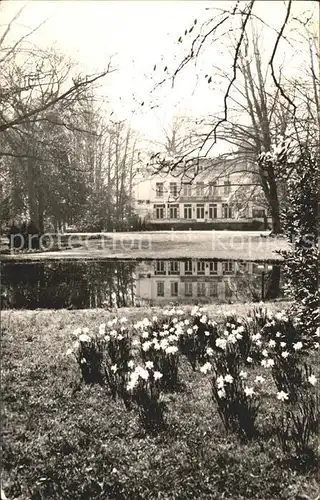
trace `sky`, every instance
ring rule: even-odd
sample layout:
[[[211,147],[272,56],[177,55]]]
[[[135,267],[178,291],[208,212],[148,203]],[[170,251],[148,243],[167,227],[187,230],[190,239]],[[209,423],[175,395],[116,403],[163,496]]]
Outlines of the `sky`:
[[[224,7],[235,2],[221,1],[102,1],[80,1],[13,0],[1,2],[0,18],[2,26],[23,6],[25,6],[11,35],[15,38],[45,22],[32,36],[33,42],[43,47],[55,47],[69,56],[77,63],[82,71],[90,73],[102,70],[108,63],[110,56],[117,71],[105,78],[101,92],[108,101],[107,110],[113,110],[120,119],[129,119],[132,124],[141,134],[154,138],[160,137],[161,131],[160,123],[165,125],[170,123],[174,115],[183,114],[202,116],[208,113],[215,113],[221,106],[223,95],[222,88],[216,79],[215,90],[209,88],[204,79],[197,80],[194,66],[187,69],[177,81],[174,90],[170,86],[162,87],[150,98],[150,90],[164,77],[163,68],[167,65],[173,69],[185,52],[187,45],[177,43],[179,36],[192,25],[195,17],[199,24],[208,17],[207,7]],[[283,1],[263,1],[259,0],[255,8],[255,13],[279,30],[285,11]],[[211,71],[213,63],[230,72],[232,62],[223,46],[217,41],[215,48],[203,59],[200,74]],[[289,71],[294,74],[301,62],[301,57],[293,56],[297,47],[289,49],[287,45],[279,50],[279,59],[287,58]],[[316,2],[294,0],[294,13],[299,17]],[[269,30],[268,35],[263,36],[263,43],[267,52],[273,47],[275,33]],[[156,71],[152,71],[156,63]],[[141,101],[146,104],[141,107]]]

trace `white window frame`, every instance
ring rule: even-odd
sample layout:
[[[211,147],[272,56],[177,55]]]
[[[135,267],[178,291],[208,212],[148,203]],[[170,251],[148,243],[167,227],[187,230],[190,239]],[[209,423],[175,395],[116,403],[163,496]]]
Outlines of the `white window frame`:
[[[234,274],[234,262],[232,261],[227,261],[223,262],[223,274],[226,275],[230,275]]]
[[[162,182],[157,182],[156,185],[156,197],[159,198],[163,198],[164,194],[164,183]]]
[[[216,281],[212,281],[210,282],[209,283],[209,296],[212,297],[218,297],[218,283]]]
[[[184,219],[187,220],[191,220],[192,218],[192,206],[190,205],[186,205],[185,203],[184,208]],[[190,213],[190,218],[188,215],[186,218],[186,210],[189,215]]]
[[[155,275],[166,275],[166,262],[164,261],[156,261],[155,266]]]
[[[158,281],[156,282],[157,288],[157,297],[164,297],[164,288],[165,282],[163,281]]]
[[[192,260],[187,260],[189,261],[185,261],[184,268],[184,274],[187,275],[192,275],[193,273],[193,265]]]
[[[224,181],[224,194],[226,195],[230,194],[231,190],[231,183],[229,179]]]
[[[183,186],[183,196],[190,197],[192,196],[192,185],[189,183],[185,183],[184,181]]]
[[[169,215],[169,219],[177,220],[179,217],[179,205],[177,204],[172,204],[174,205],[169,205],[169,211],[168,209]],[[172,216],[172,210],[174,214],[175,212],[176,214],[176,216]]]
[[[213,181],[209,182],[209,195],[212,196],[216,196],[217,194],[217,183],[216,181]]]
[[[171,275],[179,275],[179,261],[170,261],[169,264],[168,274]]]
[[[196,185],[196,196],[204,196],[204,182],[197,182]]]
[[[217,219],[217,204],[211,204],[213,203],[209,204],[209,219],[213,220],[216,219]]]
[[[197,284],[197,295],[198,297],[203,296],[201,297],[206,296],[206,291],[205,282],[201,281],[198,281]]]
[[[177,182],[170,182],[169,187],[170,196],[175,197],[175,199],[178,195],[178,187]]]
[[[155,215],[155,219],[158,220],[162,220],[166,217],[164,217],[165,211],[165,205],[163,204],[159,204],[161,205],[154,205]],[[162,212],[162,217],[159,217],[158,214],[159,216]]]
[[[204,218],[205,213],[205,209],[204,204],[197,204],[196,207],[196,218],[199,219],[204,219],[205,217]]]
[[[198,261],[197,264],[197,275],[205,275],[205,262],[203,261]]]
[[[177,281],[173,281],[175,282],[170,282],[170,291],[171,297],[178,297],[179,291],[179,282]],[[173,287],[175,288],[173,291]]]
[[[184,295],[187,297],[192,297],[193,293],[193,288],[192,284],[193,286],[192,280],[191,282],[187,282],[186,280],[185,284]]]
[[[223,218],[227,219],[231,219],[233,218],[232,207],[228,204],[223,202],[222,207]]]
[[[212,275],[217,275],[218,273],[218,262],[216,261],[212,262],[210,262],[209,265],[209,274]]]

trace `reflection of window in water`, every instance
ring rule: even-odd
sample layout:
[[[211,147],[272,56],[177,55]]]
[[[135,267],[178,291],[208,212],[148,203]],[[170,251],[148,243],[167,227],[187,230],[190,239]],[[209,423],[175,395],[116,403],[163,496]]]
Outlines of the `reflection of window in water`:
[[[218,272],[218,263],[216,262],[210,262],[210,266],[209,269],[210,275],[216,275]]]
[[[171,261],[169,265],[169,273],[170,275],[174,275],[179,274],[179,262],[177,261]]]
[[[217,297],[218,295],[218,283],[216,282],[210,282],[209,287],[209,295],[212,297]]]
[[[198,282],[197,285],[197,295],[200,296],[205,296],[205,282]]]
[[[192,282],[185,282],[185,296],[192,296]]]
[[[165,262],[163,261],[157,261],[155,265],[155,274],[158,275],[165,275],[166,273]]]
[[[223,263],[223,274],[227,275],[229,274],[233,274],[234,264],[232,261],[228,261]]]
[[[204,261],[201,261],[197,262],[197,274],[200,275],[204,275],[205,273],[205,263]]]
[[[227,298],[231,298],[233,294],[232,290],[230,286],[230,284],[227,280],[225,283],[225,297]]]
[[[171,282],[171,296],[178,296],[178,282]]]
[[[186,275],[192,275],[192,261],[190,260],[185,262],[184,273]]]
[[[160,297],[164,297],[164,282],[159,282],[158,280],[157,285],[157,296]]]

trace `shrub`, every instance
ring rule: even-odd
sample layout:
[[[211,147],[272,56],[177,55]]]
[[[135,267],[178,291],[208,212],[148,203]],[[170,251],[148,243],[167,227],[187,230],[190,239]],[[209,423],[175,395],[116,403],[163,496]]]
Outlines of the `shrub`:
[[[227,432],[231,431],[237,434],[242,438],[251,439],[256,433],[256,421],[260,405],[259,394],[259,380],[249,384],[248,378],[248,374],[245,370],[250,352],[250,340],[248,337],[248,329],[242,324],[242,320],[231,317],[227,317],[223,326],[224,330],[222,335],[215,340],[215,349],[212,355],[210,362],[205,363],[200,369],[204,374],[209,371],[213,371],[213,377],[211,383],[213,400],[217,407],[218,413]]]
[[[165,428],[164,413],[164,402],[160,401],[162,373],[154,369],[153,361],[147,361],[144,366],[137,365],[134,369],[134,364],[130,365],[132,370],[130,374],[127,389],[131,395],[132,401],[138,406],[140,421],[144,429],[148,432],[157,432]]]
[[[173,391],[177,389],[179,385],[179,377],[178,373],[179,359],[179,354],[178,343],[180,335],[182,335],[183,322],[176,317],[170,317],[168,313],[164,319],[153,318],[152,322],[146,318],[134,325],[138,335],[138,339],[134,341],[135,346],[138,347],[139,356],[144,363],[152,362],[155,369],[162,373],[161,384],[162,389],[168,391]]]
[[[301,383],[298,395],[293,401],[290,397],[290,394],[283,391],[278,392],[278,397],[282,402],[280,418],[273,413],[273,419],[278,439],[284,453],[292,453],[293,450],[298,457],[304,461],[308,461],[314,456],[313,443],[318,438],[319,424],[319,393],[313,386],[316,384],[317,380],[309,366],[305,364],[304,370],[301,374]]]
[[[282,252],[285,262],[284,274],[286,279],[285,292],[295,300],[291,310],[298,323],[304,331],[313,334],[319,324],[320,318],[319,304],[320,300],[319,283],[319,211],[319,184],[320,168],[319,153],[314,154],[305,147],[295,163],[294,170],[291,165],[287,167],[290,171],[287,188],[288,202],[284,218],[284,225],[287,236],[292,246],[291,250],[287,252]]]
[[[74,333],[77,339],[74,345],[74,353],[83,379],[86,384],[97,384],[104,385],[104,378],[102,364],[103,366],[103,358],[104,342],[102,339],[88,335],[90,329],[86,328],[78,328]],[[72,352],[70,349],[68,354]]]
[[[195,307],[191,312],[192,320],[185,319],[183,332],[179,339],[179,348],[182,354],[184,354],[191,366],[194,371],[198,364],[204,364],[210,354],[215,346],[215,341],[217,337],[217,324],[208,318],[204,308]]]

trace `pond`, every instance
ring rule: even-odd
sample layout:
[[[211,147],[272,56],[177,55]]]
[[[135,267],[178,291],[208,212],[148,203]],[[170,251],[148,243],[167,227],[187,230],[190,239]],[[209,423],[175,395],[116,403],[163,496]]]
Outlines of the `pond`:
[[[96,261],[85,260],[12,263],[1,263],[1,308],[20,309],[32,309],[43,308],[56,309],[67,308],[72,309],[134,307],[150,305],[224,303],[242,302],[276,298],[281,294],[280,281],[280,265],[254,262],[192,259],[188,260],[152,260],[140,261],[131,260],[121,261],[100,260]]]

